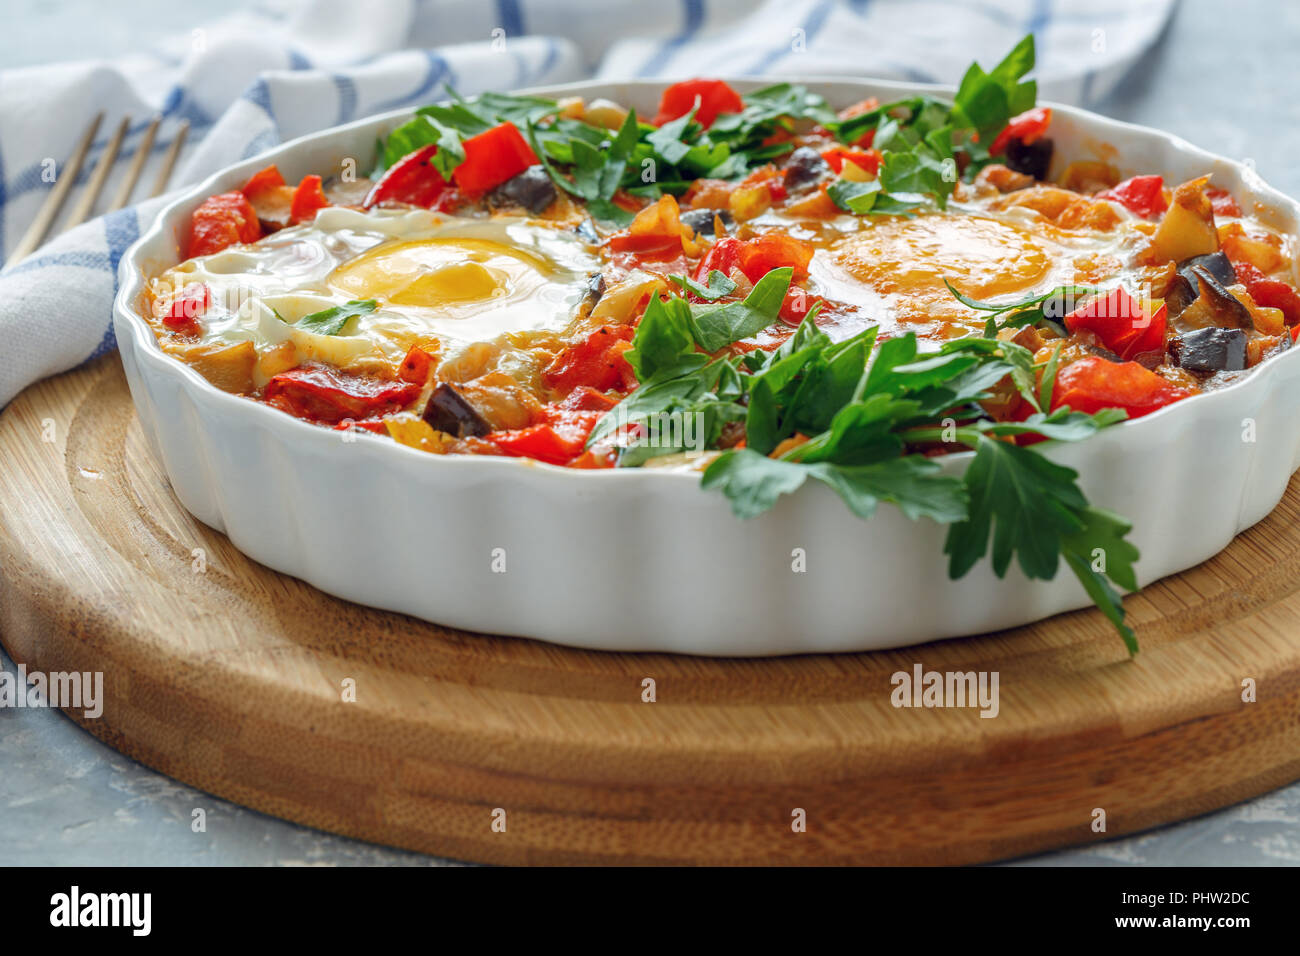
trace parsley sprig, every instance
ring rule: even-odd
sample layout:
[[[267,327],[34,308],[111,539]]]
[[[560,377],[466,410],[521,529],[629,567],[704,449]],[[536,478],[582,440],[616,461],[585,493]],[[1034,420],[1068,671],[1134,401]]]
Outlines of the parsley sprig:
[[[872,131],[872,147],[883,155],[878,179],[867,183],[840,180],[831,186],[828,195],[844,211],[859,214],[907,215],[930,199],[942,209],[955,189],[959,167],[969,179],[991,160],[987,147],[1012,117],[1035,105],[1036,82],[1021,79],[1034,66],[1034,40],[1029,34],[991,71],[986,73],[977,63],[970,66],[951,104],[927,95],[907,97],[848,118],[826,124],[841,142],[854,143]]]
[[[1126,538],[1131,526],[1123,517],[1090,505],[1079,486],[1077,473],[1041,454],[1051,442],[1082,441],[1126,417],[1116,409],[1086,415],[1063,407],[1049,412],[1055,356],[1040,371],[1027,348],[997,338],[972,336],[944,343],[937,351],[921,352],[914,333],[880,342],[873,327],[836,343],[816,326],[812,313],[776,350],[728,354],[726,346],[773,323],[790,280],[789,270],[772,270],[744,300],[726,300],[720,286],[676,280],[685,290],[715,293],[712,301],[692,305],[683,294],[653,298],[626,354],[642,384],[598,423],[591,442],[617,441],[619,429],[666,413],[699,414],[707,447],[715,448],[724,427],[744,425],[745,445],[721,450],[705,468],[702,485],[725,494],[738,517],[756,517],[812,479],[835,489],[852,513],[867,519],[884,503],[894,504],[911,519],[925,518],[950,526],[945,545],[951,578],[960,578],[987,556],[996,575],[1005,576],[1013,560],[1029,579],[1052,579],[1064,561],[1135,654],[1138,647],[1116,589],[1134,590],[1137,550]],[[1035,410],[1023,422],[998,422],[980,404],[1007,381]],[[620,455],[619,466],[632,466],[685,449],[672,442],[649,448],[638,444]],[[964,474],[952,475],[927,451],[974,452]],[[1050,440],[1047,445],[1021,446],[1013,438],[1034,433]]]
[[[944,282],[951,294],[969,308],[987,313],[984,336],[991,339],[999,330],[1010,328],[1021,328],[1045,323],[1064,337],[1065,332],[1062,320],[1082,300],[1099,292],[1096,288],[1077,285],[1062,285],[1045,292],[1009,302],[996,303],[978,300],[963,294],[945,277]]]

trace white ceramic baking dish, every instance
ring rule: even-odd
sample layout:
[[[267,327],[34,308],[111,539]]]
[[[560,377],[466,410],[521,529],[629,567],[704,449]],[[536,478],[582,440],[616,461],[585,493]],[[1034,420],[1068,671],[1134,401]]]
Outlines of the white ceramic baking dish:
[[[758,519],[735,519],[721,493],[702,491],[697,474],[653,470],[571,471],[514,458],[432,456],[374,435],[344,436],[214,388],[191,368],[163,354],[137,308],[145,277],[176,263],[190,213],[204,197],[235,187],[272,160],[291,178],[337,168],[345,156],[369,163],[376,137],[410,117],[402,110],[307,136],[220,172],[172,203],[123,258],[114,329],[143,430],[184,506],[257,561],[347,599],[457,627],[599,649],[721,655],[765,655],[888,648],[1019,625],[1091,603],[1064,564],[1054,582],[1029,582],[1015,568],[1001,581],[983,563],[962,580],[949,581],[942,549],[945,528],[884,508],[870,521],[855,519],[831,491],[814,481]],[[1143,585],[1211,557],[1276,505],[1300,459],[1300,349],[1267,362],[1232,386],[1172,406],[1078,444],[1049,447],[1048,456],[1078,470],[1089,499],[1132,518]],[[1272,225],[1300,233],[1300,205],[1263,184],[1254,171],[1171,136],[1055,105],[1056,162],[1094,157],[1109,143],[1124,173],[1159,172],[1174,182],[1212,171],[1215,184],[1272,209]],[[532,93],[611,98],[652,116],[661,82],[580,83]],[[873,94],[887,100],[935,88],[893,83],[811,78],[803,81],[838,107]],[[971,456],[946,458],[945,467],[959,473]],[[806,571],[795,571],[794,549],[804,549]],[[737,79],[741,91],[763,84]]]

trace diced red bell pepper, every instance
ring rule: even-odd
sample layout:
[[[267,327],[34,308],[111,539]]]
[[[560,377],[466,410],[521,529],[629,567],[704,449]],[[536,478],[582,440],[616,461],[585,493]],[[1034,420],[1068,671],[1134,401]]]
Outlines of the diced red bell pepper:
[[[1143,175],[1133,177],[1097,194],[1097,198],[1112,200],[1119,203],[1138,216],[1149,219],[1163,214],[1169,206],[1164,194],[1163,178],[1158,175]]]
[[[237,243],[251,243],[261,238],[262,232],[257,216],[247,198],[242,192],[234,191],[209,197],[192,214],[189,248],[189,257],[213,254]]]
[[[835,146],[823,151],[821,155],[835,173],[841,172],[845,161],[850,161],[873,175],[877,175],[883,158],[878,151],[871,149],[864,150],[860,149]]]
[[[1034,143],[1046,133],[1052,118],[1051,109],[1047,107],[1035,107],[1011,119],[1007,126],[997,135],[989,149],[990,155],[1001,155],[1013,139],[1027,145]]]
[[[1064,324],[1069,331],[1089,330],[1096,334],[1106,348],[1122,358],[1129,359],[1146,352],[1152,352],[1164,348],[1167,325],[1167,309],[1163,302],[1153,310],[1145,308],[1122,288],[1117,288],[1109,292],[1095,296],[1064,318]]]
[[[674,83],[666,88],[661,96],[658,113],[653,121],[654,125],[661,126],[688,113],[695,105],[697,98],[701,101],[693,119],[707,130],[721,113],[740,113],[744,108],[744,103],[739,93],[724,81],[698,78]]]
[[[412,383],[386,380],[343,372],[331,366],[314,364],[302,366],[273,376],[267,384],[263,394],[266,402],[297,417],[333,425],[347,418],[357,421],[394,413],[403,409],[419,395],[422,387]]]
[[[686,228],[681,224],[679,207],[675,198],[670,195],[664,195],[655,203],[639,211],[626,231],[611,236],[606,244],[610,251],[618,253],[630,253],[647,260],[672,259],[682,254]]]
[[[437,208],[450,189],[449,184],[430,161],[437,151],[437,144],[428,144],[404,156],[390,167],[370,191],[364,202],[364,206],[369,208],[384,202],[400,202],[423,208]]]
[[[410,347],[397,372],[399,378],[407,382],[422,386],[428,382],[432,368],[433,360],[429,353],[417,345]]]
[[[1236,218],[1242,217],[1242,211],[1238,203],[1230,193],[1223,189],[1213,187],[1206,190],[1206,195],[1210,198],[1212,211],[1215,217]]]
[[[286,182],[275,163],[254,174],[245,184],[240,191],[252,202],[260,195],[270,190],[285,186]]]
[[[556,465],[565,465],[582,455],[587,438],[604,412],[594,411],[574,411],[552,407],[547,409],[547,422],[516,430],[493,432],[485,437],[507,454],[534,459]]]
[[[323,191],[321,176],[312,174],[304,177],[294,192],[290,210],[291,222],[298,224],[313,219],[319,210],[330,205]]]
[[[568,463],[568,467],[578,469],[602,469],[615,467],[617,460],[617,450],[611,446],[604,448],[594,447],[585,451]]]
[[[561,351],[542,372],[542,380],[547,387],[567,393],[580,386],[587,385],[598,391],[604,391],[626,384],[625,372],[632,371],[622,354],[636,331],[630,326],[603,326],[583,340]]]
[[[618,404],[617,400],[590,386],[583,385],[576,388],[561,402],[556,407],[567,410],[578,411],[607,411]]]
[[[1267,278],[1255,265],[1247,263],[1234,263],[1233,267],[1238,279],[1255,302],[1261,306],[1281,309],[1283,313],[1286,324],[1293,325],[1300,323],[1300,294],[1283,280]]]
[[[652,261],[661,259],[674,258],[681,253],[681,245],[680,236],[670,236],[659,234],[634,235],[626,233],[620,233],[610,237],[606,244],[611,252],[631,254],[639,258]]]
[[[465,160],[454,170],[453,178],[462,191],[471,198],[477,198],[539,162],[537,155],[518,129],[511,123],[505,122],[463,142]]]
[[[383,435],[387,434],[387,427],[385,423],[382,419],[372,419],[361,421],[354,421],[345,419],[341,421],[333,426],[335,430],[344,431],[355,429],[360,429]]]
[[[162,319],[163,325],[171,330],[195,333],[200,330],[196,318],[205,313],[211,304],[211,294],[209,288],[201,283],[193,283],[186,286],[172,301],[167,312]]]
[[[1006,417],[1005,421],[1023,422],[1038,410],[1030,402],[1021,397],[1017,405]],[[1013,436],[1014,443],[1021,446],[1027,446],[1040,443],[1048,439],[1041,434],[1034,432],[1026,432]]]
[[[1092,414],[1105,408],[1122,408],[1133,418],[1137,418],[1192,395],[1191,391],[1174,386],[1165,379],[1135,362],[1114,363],[1097,356],[1089,356],[1071,363],[1058,371],[1051,404],[1052,409],[1068,406],[1076,411]]]
[[[814,249],[810,244],[781,233],[767,233],[743,244],[738,259],[739,269],[755,284],[773,269],[789,266],[793,268],[793,281],[799,281],[807,277],[809,264],[813,256]]]

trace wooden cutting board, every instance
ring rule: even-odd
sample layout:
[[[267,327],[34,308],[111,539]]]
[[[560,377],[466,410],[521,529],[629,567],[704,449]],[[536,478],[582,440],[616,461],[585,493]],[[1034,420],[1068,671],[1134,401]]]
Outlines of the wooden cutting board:
[[[185,514],[147,451],[116,356],[30,388],[0,416],[0,635],[11,656],[32,671],[103,671],[106,701],[101,719],[73,718],[111,746],[173,777],[246,806],[337,833],[460,859],[508,863],[968,863],[1097,841],[1212,810],[1300,778],[1300,486],[1294,481],[1278,510],[1210,562],[1148,588],[1127,603],[1144,648],[1132,662],[1098,612],[1079,612],[1011,632],[875,654],[740,660],[598,653],[456,631],[339,601],[244,558],[225,538]],[[1000,713],[981,719],[977,710],[892,707],[893,673],[925,671],[998,671]],[[1246,680],[1254,681],[1256,702],[1242,701]]]

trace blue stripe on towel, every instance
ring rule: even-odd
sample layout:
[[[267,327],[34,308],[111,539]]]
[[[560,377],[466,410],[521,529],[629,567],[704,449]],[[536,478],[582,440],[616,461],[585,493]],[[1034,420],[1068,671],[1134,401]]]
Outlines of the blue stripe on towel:
[[[355,115],[358,103],[358,94],[355,84],[351,78],[340,74],[332,74],[331,79],[339,95],[339,107],[335,125],[341,125],[351,120]]]
[[[705,19],[705,9],[703,0],[683,0],[683,14],[685,23],[682,31],[663,43],[657,51],[636,71],[636,75],[644,77],[657,75],[664,61],[672,57],[679,48],[690,42],[703,26]]]
[[[522,36],[526,33],[521,8],[518,0],[496,0],[497,13],[500,25],[504,30],[506,35],[516,37]]]
[[[799,28],[802,32],[805,45],[805,53],[825,23],[836,4],[836,0],[821,0],[810,12]],[[744,72],[748,74],[759,74],[766,71],[793,51],[794,35],[784,37],[783,45],[769,51],[751,67]],[[814,67],[808,72],[816,72]]]

